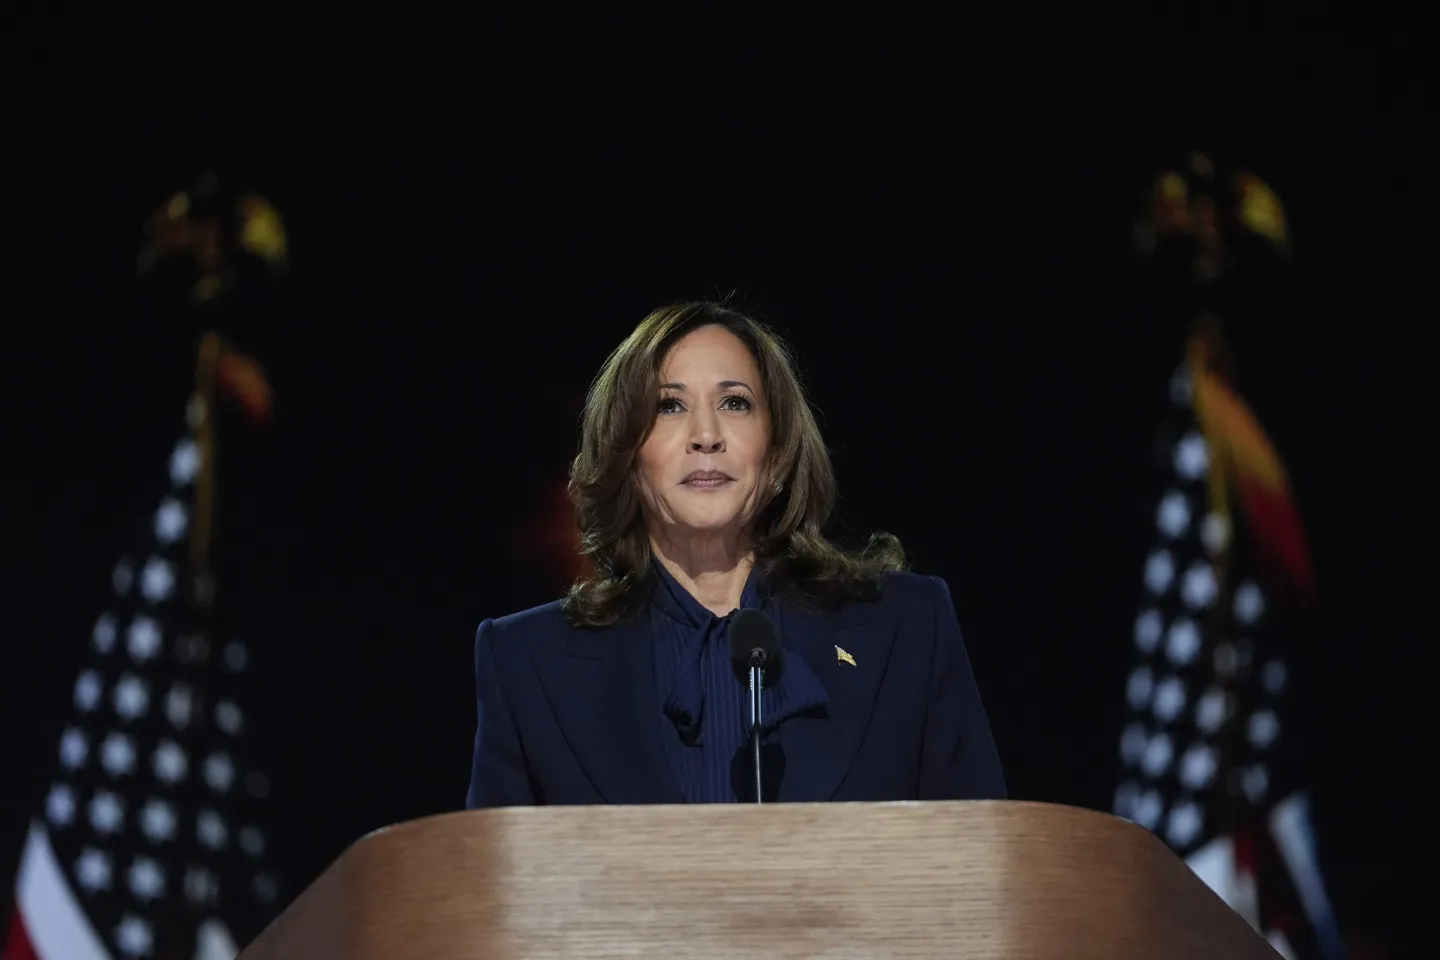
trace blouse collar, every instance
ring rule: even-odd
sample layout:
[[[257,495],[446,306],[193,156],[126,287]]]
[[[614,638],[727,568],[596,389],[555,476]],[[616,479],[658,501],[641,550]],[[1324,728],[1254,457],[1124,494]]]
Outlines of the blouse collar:
[[[711,625],[716,619],[723,619],[698,601],[690,592],[681,585],[662,563],[655,559],[652,565],[657,574],[654,594],[656,603],[660,610],[677,623],[699,630]],[[751,570],[744,585],[738,609],[761,609],[765,607],[769,598],[762,588],[763,577],[757,564]]]

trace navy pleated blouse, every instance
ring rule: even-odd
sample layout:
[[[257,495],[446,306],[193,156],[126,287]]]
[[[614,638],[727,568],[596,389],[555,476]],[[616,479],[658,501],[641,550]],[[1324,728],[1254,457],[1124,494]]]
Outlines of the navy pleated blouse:
[[[657,562],[653,565],[657,573],[651,617],[659,707],[666,751],[686,800],[693,803],[721,803],[753,798],[753,772],[748,736],[749,705],[746,675],[734,662],[727,634],[732,613],[721,618],[702,605]],[[741,608],[762,610],[776,622],[782,650],[783,671],[775,683],[762,689],[764,730],[769,735],[791,716],[825,705],[830,698],[821,681],[802,658],[784,652],[783,623],[779,606],[762,587],[758,571],[753,569],[741,596]]]

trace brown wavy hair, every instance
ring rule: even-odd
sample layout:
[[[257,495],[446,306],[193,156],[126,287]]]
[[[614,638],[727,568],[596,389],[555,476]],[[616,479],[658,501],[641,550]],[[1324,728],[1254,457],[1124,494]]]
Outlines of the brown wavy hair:
[[[786,344],[762,323],[726,305],[709,301],[674,304],[654,311],[611,353],[591,386],[584,407],[579,451],[572,464],[568,489],[581,535],[581,551],[591,563],[593,573],[574,582],[563,605],[568,622],[579,627],[604,627],[633,616],[644,606],[653,584],[652,555],[635,468],[637,455],[655,424],[660,365],[672,346],[688,333],[705,325],[719,325],[741,339],[756,360],[771,420],[772,436],[765,473],[770,481],[755,508],[749,534],[757,565],[769,589],[811,608],[832,609],[849,600],[875,600],[885,573],[905,569],[905,554],[895,536],[874,533],[862,549],[850,552],[831,542],[823,532],[835,508],[836,486],[831,460]]]

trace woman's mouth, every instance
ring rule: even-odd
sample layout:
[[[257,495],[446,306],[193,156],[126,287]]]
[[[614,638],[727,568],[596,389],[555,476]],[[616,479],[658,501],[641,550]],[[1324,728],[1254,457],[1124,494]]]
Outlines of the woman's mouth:
[[[718,487],[733,480],[729,475],[719,471],[709,470],[705,471],[695,471],[685,477],[682,484],[693,489],[705,490]]]

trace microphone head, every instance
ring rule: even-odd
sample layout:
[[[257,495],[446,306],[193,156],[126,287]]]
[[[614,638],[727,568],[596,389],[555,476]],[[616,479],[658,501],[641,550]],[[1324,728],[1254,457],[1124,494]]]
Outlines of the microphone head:
[[[780,657],[777,631],[772,620],[758,609],[742,609],[733,614],[728,633],[734,658],[744,667],[758,666],[763,667],[777,665]]]

